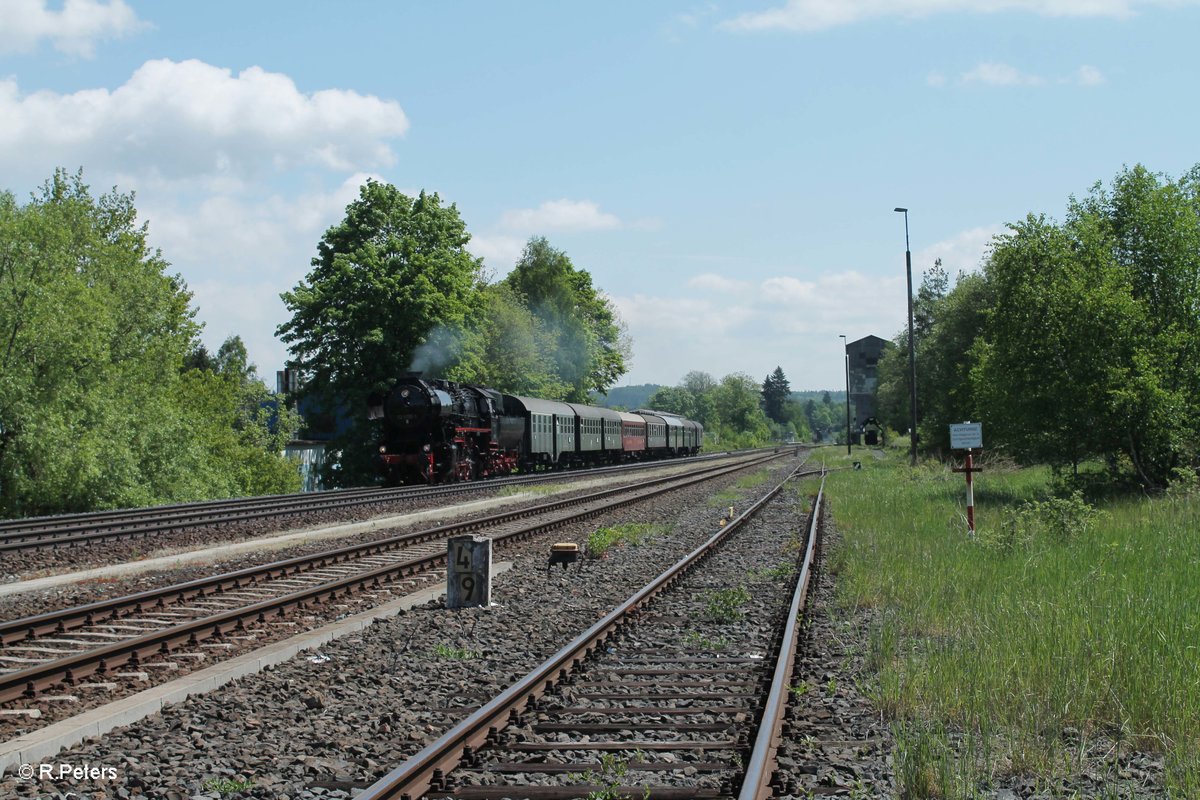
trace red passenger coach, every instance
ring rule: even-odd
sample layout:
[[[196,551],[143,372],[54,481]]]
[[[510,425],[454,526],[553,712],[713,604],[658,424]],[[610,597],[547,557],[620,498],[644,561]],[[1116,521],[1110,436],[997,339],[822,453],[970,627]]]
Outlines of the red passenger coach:
[[[622,448],[627,458],[640,458],[644,455],[646,448],[646,420],[640,415],[624,412],[619,412],[621,423]]]

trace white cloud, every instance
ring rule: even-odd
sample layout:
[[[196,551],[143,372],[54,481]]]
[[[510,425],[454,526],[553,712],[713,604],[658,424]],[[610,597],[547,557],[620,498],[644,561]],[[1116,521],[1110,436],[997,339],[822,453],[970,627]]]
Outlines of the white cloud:
[[[934,87],[943,87],[947,82],[946,76],[940,72],[935,71],[929,73],[926,78],[927,85]]]
[[[746,13],[720,23],[722,29],[737,32],[776,30],[810,32],[886,17],[920,18],[945,13],[979,13],[1022,12],[1048,16],[1093,17],[1098,16],[1120,18],[1131,16],[1138,7],[1195,5],[1199,0],[788,0],[784,5],[761,12]]]
[[[1043,84],[1044,80],[1039,76],[1022,73],[1014,67],[1005,63],[985,62],[979,64],[969,71],[962,74],[959,79],[959,83],[964,85],[979,84],[991,86],[1034,86]]]
[[[89,58],[93,56],[96,42],[100,40],[123,37],[148,27],[123,0],[66,0],[61,10],[48,9],[46,0],[4,0],[0,5],[0,53],[26,53],[34,51],[43,40],[49,40],[57,50],[67,54]]]
[[[994,237],[1005,233],[1007,229],[1002,224],[992,224],[963,231],[948,239],[941,241],[915,252],[913,256],[914,270],[914,284],[920,284],[920,272],[931,267],[937,259],[941,258],[943,267],[952,278],[959,272],[973,272],[978,271],[989,252]]]
[[[195,60],[176,62],[164,59],[145,62],[125,84],[114,90],[92,89],[65,95],[46,90],[22,95],[15,79],[0,80],[0,167],[11,170],[33,168],[44,175],[56,164],[102,165],[106,169],[173,179],[219,175],[249,176],[264,169],[280,170],[300,165],[314,165],[346,172],[391,164],[396,159],[388,141],[405,133],[410,124],[398,103],[338,88],[303,94],[288,76],[252,66],[239,74]]]
[[[633,369],[623,383],[653,381],[671,383],[693,368],[704,370],[718,378],[740,371],[760,379],[780,364],[795,388],[832,388],[842,385],[841,333],[853,340],[872,333],[887,338],[902,327],[906,310],[904,273],[880,280],[852,271],[822,274],[809,280],[786,275],[767,278],[754,285],[711,272],[694,275],[685,285],[704,294],[678,293],[667,296],[637,294],[612,298],[634,341]],[[732,289],[715,298],[710,291],[721,287]],[[637,345],[653,342],[652,348]]]
[[[161,249],[164,256],[188,283],[200,321],[205,324],[204,341],[214,348],[230,335],[241,335],[262,376],[270,377],[286,356],[285,346],[274,338],[274,330],[289,317],[278,294],[291,289],[307,274],[324,230],[343,219],[345,206],[358,196],[359,187],[372,175],[357,172],[330,190],[313,190],[296,196],[260,192],[232,186],[215,191],[202,186],[198,203],[171,184],[146,184],[138,190],[139,217],[148,223],[150,244]]]
[[[565,199],[544,202],[537,209],[521,209],[505,212],[501,220],[501,225],[508,230],[535,233],[549,230],[570,231],[602,230],[619,228],[623,224],[615,215],[601,211],[597,203],[589,201],[574,201]]]
[[[492,272],[495,278],[501,278],[509,272],[522,255],[528,239],[503,234],[493,235],[485,235],[473,234],[465,248],[474,256],[483,258],[486,268]]]

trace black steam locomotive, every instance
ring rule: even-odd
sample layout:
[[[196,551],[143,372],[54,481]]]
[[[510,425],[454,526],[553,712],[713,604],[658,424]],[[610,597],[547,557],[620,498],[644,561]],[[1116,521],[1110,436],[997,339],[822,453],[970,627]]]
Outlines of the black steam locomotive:
[[[665,412],[645,410],[630,413],[584,405],[510,395],[488,388],[411,375],[402,378],[386,392],[373,393],[368,400],[368,418],[379,421],[379,463],[387,484],[458,482],[515,472],[603,464],[696,454],[703,444],[703,428],[699,423]]]

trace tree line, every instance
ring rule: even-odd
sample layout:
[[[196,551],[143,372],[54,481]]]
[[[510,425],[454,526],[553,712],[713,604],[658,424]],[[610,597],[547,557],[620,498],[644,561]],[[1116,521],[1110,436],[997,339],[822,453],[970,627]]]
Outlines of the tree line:
[[[137,225],[133,194],[113,192],[94,198],[80,175],[58,170],[25,205],[8,192],[0,192],[0,516],[24,516],[298,490],[299,474],[280,454],[298,420],[284,408],[271,408],[272,397],[255,373],[239,338],[228,339],[214,359],[200,346],[190,292],[158,252],[147,247],[147,227]]]
[[[704,425],[706,445],[726,449],[756,447],[779,441],[806,441],[812,438],[809,409],[792,398],[789,383],[781,367],[777,367],[761,384],[745,373],[733,373],[717,381],[708,372],[692,371],[686,374],[678,386],[660,388],[651,395],[647,403],[649,408],[679,414]]]
[[[1021,461],[1047,463],[1060,470],[1076,471],[1083,462],[1099,462],[1115,480],[1131,480],[1155,490],[1180,479],[1194,480],[1200,459],[1197,437],[1200,406],[1200,164],[1177,180],[1139,166],[1122,170],[1107,187],[1098,181],[1083,198],[1070,197],[1062,223],[1031,213],[995,239],[980,273],[960,274],[952,287],[939,262],[925,277],[913,305],[920,445],[928,452],[948,451],[948,423],[970,420],[983,421],[988,450],[1002,449]],[[879,365],[878,405],[881,418],[899,431],[908,428],[907,335],[902,331]]]

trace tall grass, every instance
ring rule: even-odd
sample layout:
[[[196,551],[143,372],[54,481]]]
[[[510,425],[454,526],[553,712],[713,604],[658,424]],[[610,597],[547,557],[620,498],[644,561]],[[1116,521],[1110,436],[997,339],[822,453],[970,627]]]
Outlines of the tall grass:
[[[1118,746],[1163,753],[1172,797],[1200,797],[1200,535],[1200,501],[1194,496],[1113,500],[1095,512],[1078,499],[1046,500],[1052,482],[1046,470],[993,469],[976,476],[978,538],[966,536],[964,478],[941,465],[917,467],[860,457],[864,471],[832,473],[828,490],[843,544],[833,555],[843,603],[877,610],[870,662],[877,670],[873,692],[882,709],[898,722],[900,766],[927,782],[937,778],[938,791],[911,789],[909,796],[972,796],[972,789],[1004,772],[1062,775],[1098,736]],[[929,744],[930,730],[951,730],[959,744],[955,767],[905,764],[904,756],[946,761],[945,748]]]

